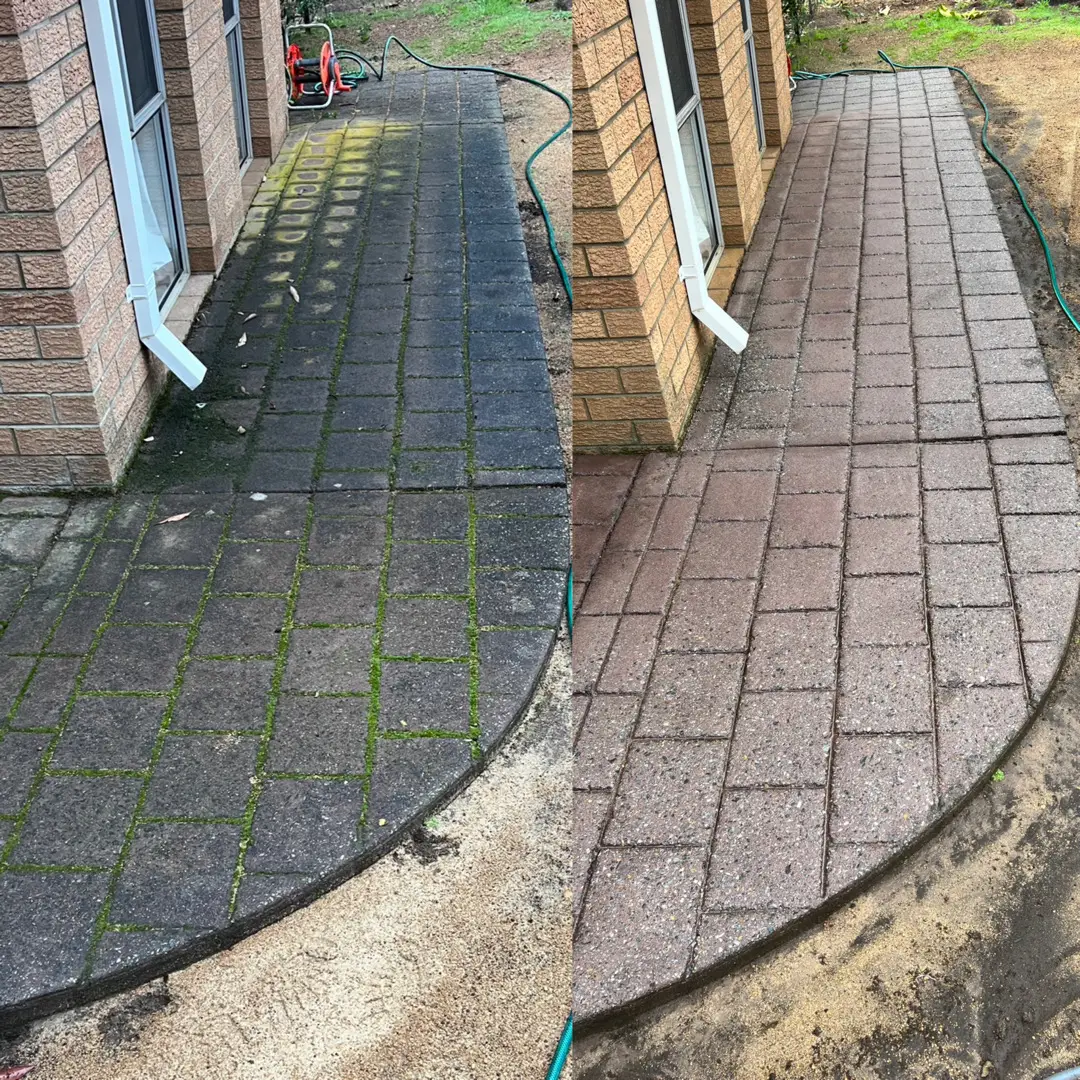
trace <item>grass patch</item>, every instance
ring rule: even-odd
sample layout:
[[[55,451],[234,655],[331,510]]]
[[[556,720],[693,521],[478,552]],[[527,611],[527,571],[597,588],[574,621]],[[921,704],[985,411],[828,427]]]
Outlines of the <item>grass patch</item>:
[[[417,54],[436,61],[481,60],[499,55],[516,54],[570,39],[572,14],[518,0],[437,0],[405,12],[393,9],[372,13],[338,13],[328,18],[339,47],[357,50],[376,60],[386,36],[379,24],[406,23],[412,18],[440,20],[436,29],[426,26],[422,36],[411,38],[406,25],[400,36]]]
[[[959,63],[986,48],[1018,48],[1049,39],[1080,39],[1080,7],[1073,5],[1052,6],[1044,0],[1028,8],[1015,10],[1017,23],[1001,27],[990,22],[989,13],[995,8],[979,5],[966,10],[987,12],[978,18],[968,18],[963,8],[947,15],[936,9],[922,13],[812,30],[805,34],[801,43],[789,43],[793,64],[798,69],[825,72],[856,66],[882,66],[875,53],[882,48],[897,62],[916,64]]]

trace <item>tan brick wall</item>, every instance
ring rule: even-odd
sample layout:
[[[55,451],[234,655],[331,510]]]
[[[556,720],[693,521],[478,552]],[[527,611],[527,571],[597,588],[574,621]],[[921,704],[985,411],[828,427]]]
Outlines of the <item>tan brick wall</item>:
[[[792,125],[791,98],[781,0],[751,0],[751,13],[767,146],[783,147]]]
[[[284,84],[284,49],[279,0],[239,0],[253,146],[255,157],[276,158],[284,141],[288,128],[286,98]]]
[[[679,257],[626,0],[580,0],[575,4],[573,49],[575,114],[573,141],[574,169],[574,446],[579,451],[639,450],[677,446],[683,436],[714,346],[714,338],[691,314],[685,287],[678,278]],[[738,4],[727,0],[691,0],[688,11],[726,244],[745,244],[760,213],[764,193]],[[779,0],[761,0],[779,12]]]
[[[224,33],[221,0],[155,0],[159,37],[190,264],[194,272],[213,272],[221,266],[240,226],[243,212],[231,90]]]
[[[133,309],[124,299],[127,277],[80,7],[65,0],[0,0],[0,51],[4,83],[0,87],[0,490],[62,489],[110,484],[118,477],[164,375],[160,365],[146,357],[135,332]]]

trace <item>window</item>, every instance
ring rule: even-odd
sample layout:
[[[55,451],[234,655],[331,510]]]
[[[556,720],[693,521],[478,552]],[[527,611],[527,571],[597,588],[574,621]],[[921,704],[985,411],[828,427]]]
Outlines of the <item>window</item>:
[[[755,123],[757,132],[759,149],[764,150],[766,143],[761,98],[753,36],[750,7],[750,0],[740,0],[742,16],[743,42],[746,54],[748,75],[750,80]]]
[[[185,243],[162,72],[154,13],[149,0],[114,0],[114,15],[124,74],[130,136],[132,140],[138,184],[148,235],[143,239],[154,270],[156,294],[159,307],[167,302],[185,271]]]
[[[252,149],[244,67],[242,37],[238,6],[238,0],[223,0],[223,14],[233,105],[233,112],[238,158],[242,166],[252,159]]]
[[[707,145],[700,97],[683,0],[656,0],[656,9],[664,51],[664,57],[675,110],[679,144],[692,199],[695,235],[703,266],[708,267],[710,260],[722,249],[722,237]]]

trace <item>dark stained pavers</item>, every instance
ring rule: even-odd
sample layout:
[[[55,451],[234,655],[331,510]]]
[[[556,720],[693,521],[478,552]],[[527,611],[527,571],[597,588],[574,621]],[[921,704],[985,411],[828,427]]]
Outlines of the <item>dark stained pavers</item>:
[[[0,506],[0,1026],[178,966],[236,940],[370,863],[474,775],[529,701],[563,615],[568,555],[566,492],[552,404],[495,83],[490,77],[410,74],[364,88],[353,113],[295,132],[258,193],[240,239],[189,340],[210,369],[204,387],[170,395],[117,498],[2,500]],[[664,597],[643,589],[650,625],[621,630],[622,680],[637,688]]]
[[[733,959],[852,887],[917,838],[981,780],[1040,704],[1069,640],[1080,578],[1080,498],[1064,426],[956,92],[943,72],[802,84],[795,95],[796,121],[728,309],[752,331],[742,358],[719,350],[682,454],[579,458],[575,464],[576,690],[575,1016],[587,1022]]]

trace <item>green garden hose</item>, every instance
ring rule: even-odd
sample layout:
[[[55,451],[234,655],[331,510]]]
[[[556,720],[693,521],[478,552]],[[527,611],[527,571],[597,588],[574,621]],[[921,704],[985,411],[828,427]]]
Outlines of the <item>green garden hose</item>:
[[[360,57],[380,82],[383,78],[385,67],[391,44],[396,43],[408,56],[427,67],[440,70],[481,72],[499,75],[537,87],[555,96],[567,107],[568,119],[562,126],[534,150],[525,164],[525,178],[543,217],[547,233],[549,247],[559,273],[568,301],[572,306],[572,287],[571,280],[557,245],[554,227],[546,204],[537,186],[532,173],[532,166],[543,151],[572,127],[572,103],[564,93],[542,81],[513,71],[484,65],[452,65],[435,63],[418,55],[396,36],[390,34],[385,42],[381,59],[377,67],[373,61],[365,57]]]
[[[572,1016],[567,1019],[554,1057],[547,1073],[546,1080],[558,1080],[561,1076],[570,1051],[572,1040]]]
[[[1034,226],[1043,250],[1054,294],[1062,310],[1074,328],[1080,333],[1080,322],[1070,308],[1061,290],[1052,254],[1044,232],[1029,204],[1017,178],[991,147],[988,140],[990,118],[989,109],[972,80],[963,68],[951,65],[911,65],[895,62],[882,50],[878,50],[878,55],[889,67],[890,71],[868,68],[848,69],[831,73],[818,73],[796,70],[792,77],[797,81],[821,80],[860,74],[896,74],[898,69],[911,70],[946,70],[957,73],[963,77],[983,110],[984,118],[981,130],[981,144],[986,153],[1005,173],[1018,195],[1024,211]]]

